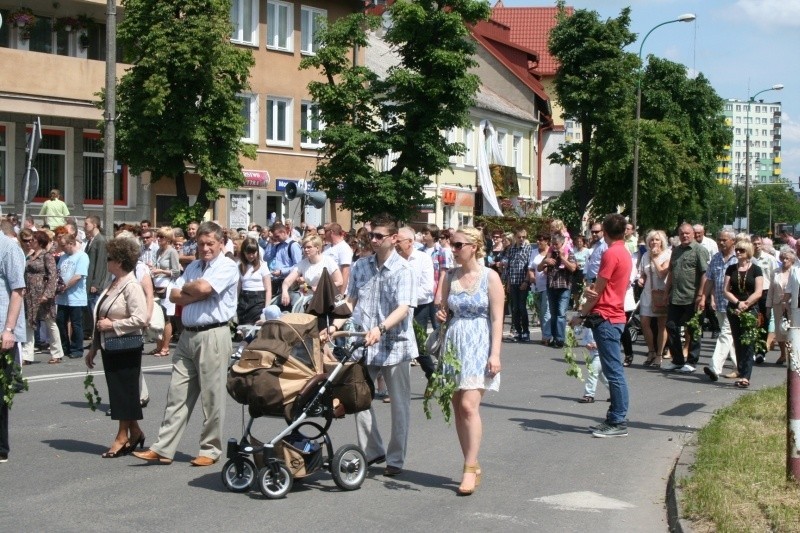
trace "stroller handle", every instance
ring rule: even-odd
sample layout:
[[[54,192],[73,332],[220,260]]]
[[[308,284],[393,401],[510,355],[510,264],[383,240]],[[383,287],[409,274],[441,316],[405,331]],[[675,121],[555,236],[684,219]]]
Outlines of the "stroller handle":
[[[340,331],[335,331],[331,336],[332,339],[340,338],[345,337],[365,337],[368,332],[362,332]]]

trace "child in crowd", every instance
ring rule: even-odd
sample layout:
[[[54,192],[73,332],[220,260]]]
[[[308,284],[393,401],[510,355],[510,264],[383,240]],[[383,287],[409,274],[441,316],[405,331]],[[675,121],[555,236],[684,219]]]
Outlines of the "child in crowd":
[[[598,377],[608,389],[608,382],[602,371],[599,353],[597,349],[597,345],[594,340],[592,330],[583,326],[576,326],[574,330],[580,346],[586,347],[589,353],[589,358],[587,361],[587,366],[588,374],[585,382],[584,393],[583,397],[578,400],[579,403],[594,403]]]

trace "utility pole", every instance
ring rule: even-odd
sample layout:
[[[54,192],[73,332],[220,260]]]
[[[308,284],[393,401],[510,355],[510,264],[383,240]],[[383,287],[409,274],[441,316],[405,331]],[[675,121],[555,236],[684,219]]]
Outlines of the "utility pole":
[[[107,237],[113,237],[115,184],[116,167],[115,162],[115,126],[116,102],[116,0],[107,0],[106,39],[106,70],[104,124],[104,167],[103,226]]]

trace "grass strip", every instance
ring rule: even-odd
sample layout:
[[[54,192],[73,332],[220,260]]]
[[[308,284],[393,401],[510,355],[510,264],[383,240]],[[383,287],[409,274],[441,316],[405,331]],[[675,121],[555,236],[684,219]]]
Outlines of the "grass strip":
[[[746,394],[732,405],[716,412],[709,424],[698,433],[698,449],[690,478],[679,480],[683,490],[682,511],[685,517],[693,521],[696,532],[712,531],[725,532],[756,532],[763,531],[800,532],[800,486],[786,480],[786,406],[787,390],[785,385]]]

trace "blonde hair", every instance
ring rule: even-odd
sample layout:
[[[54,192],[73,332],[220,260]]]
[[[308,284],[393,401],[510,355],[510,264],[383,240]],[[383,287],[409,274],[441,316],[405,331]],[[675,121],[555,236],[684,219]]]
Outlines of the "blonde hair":
[[[483,233],[473,226],[461,226],[456,231],[456,233],[460,233],[466,237],[467,237],[468,242],[475,245],[475,257],[479,260],[485,256],[485,245]]]
[[[747,257],[750,260],[753,256],[753,246],[749,239],[739,239],[735,242],[734,249],[739,248],[744,249]]]
[[[652,239],[656,239],[660,240],[661,244],[662,250],[666,251],[669,246],[669,242],[666,235],[664,231],[660,230],[652,230],[647,233],[645,241],[648,245]]]
[[[316,247],[321,250],[323,244],[321,239],[318,234],[313,234],[305,236],[302,240],[302,245],[304,246],[310,244]]]
[[[168,226],[159,228],[156,232],[156,236],[166,239],[168,244],[172,244],[174,240],[174,236],[173,229]]]

